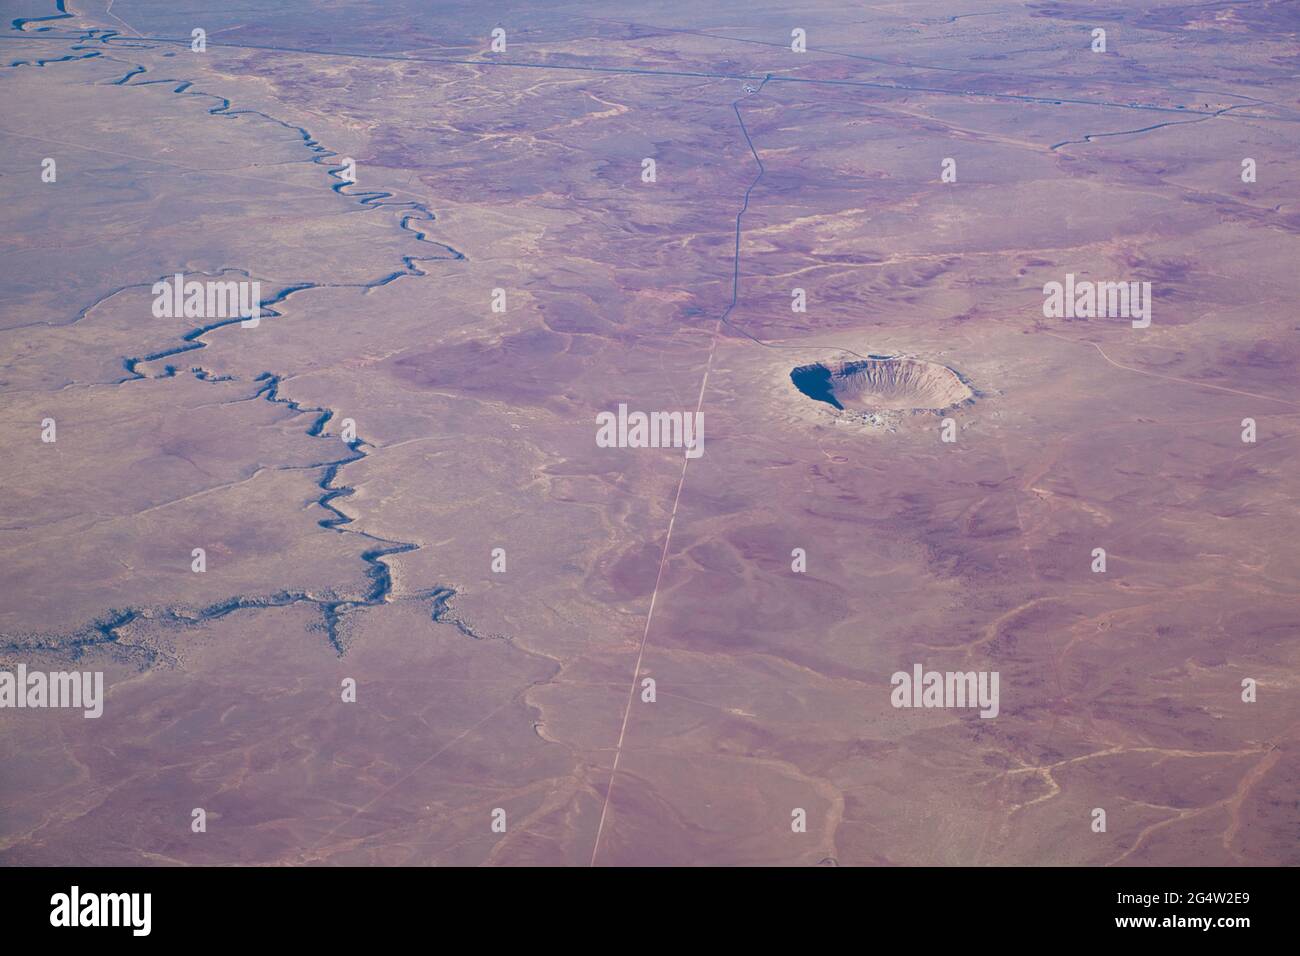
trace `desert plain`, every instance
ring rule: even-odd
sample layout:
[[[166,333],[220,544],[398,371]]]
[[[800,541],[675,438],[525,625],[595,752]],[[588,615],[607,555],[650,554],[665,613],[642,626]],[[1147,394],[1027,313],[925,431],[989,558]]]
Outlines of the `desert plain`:
[[[885,3],[244,3],[221,9],[138,0],[5,3],[0,43],[3,233],[0,272],[0,669],[103,672],[103,711],[0,708],[0,864],[757,865],[1279,865],[1300,863],[1300,510],[1300,85],[1295,4],[937,0]],[[999,674],[999,711],[894,706],[891,676],[914,669]],[[155,314],[156,284],[174,278],[259,283],[261,320]],[[598,445],[597,416],[619,408],[702,416],[702,450]],[[1045,315],[1044,286],[1067,280],[1149,284],[1149,318]]]

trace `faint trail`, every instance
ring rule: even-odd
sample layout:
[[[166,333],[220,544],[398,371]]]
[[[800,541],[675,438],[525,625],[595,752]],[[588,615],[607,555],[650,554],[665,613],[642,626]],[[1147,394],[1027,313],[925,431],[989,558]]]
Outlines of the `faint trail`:
[[[1051,775],[1050,769],[1033,768],[1045,772],[1047,781],[1053,788],[1051,792],[1027,803],[1015,806],[1004,817],[1000,812],[1002,797],[1006,790],[1009,774],[1004,774],[998,778],[993,808],[971,861],[971,865],[978,865],[995,826],[1001,820],[1004,827],[1012,814],[1057,795],[1061,790]],[[1282,399],[1272,398],[1225,387],[1162,375],[1123,365],[1112,360],[1098,344],[1044,331],[1051,337],[1076,344],[1091,344],[1108,363],[1117,368],[1171,381],[1231,392],[1236,394],[1294,405],[1300,404]],[[1037,572],[1032,563],[1029,548],[1025,538],[1025,529],[1020,509],[1019,498],[1025,488],[1017,488],[1014,503],[1021,538],[1030,567],[1038,578]],[[1191,810],[1161,822],[1143,831],[1132,848],[1119,859],[1124,858],[1136,850],[1148,833],[1184,818]],[[1063,701],[1069,700],[1061,679],[1061,656],[1053,657],[1053,668],[1056,680],[1058,697]],[[1018,613],[1029,605],[1023,605],[993,623],[987,636],[968,645],[968,651],[972,647],[996,636],[998,627],[1003,619]],[[1062,719],[1062,712],[1058,709],[1053,715],[1047,737],[1051,738]],[[1004,448],[1000,450],[1008,473],[1013,475]],[[1032,604],[1044,600],[1061,600],[1053,597],[1034,598]],[[1124,748],[1116,748],[1105,753],[1112,753]]]
[[[339,830],[350,823],[396,789],[495,716],[517,701],[535,685],[530,683],[473,724],[466,728],[369,800],[353,811],[351,815],[337,824],[311,847],[312,854],[318,854],[322,845],[333,838]]]
[[[1228,853],[1234,855],[1229,842],[1235,838],[1239,823],[1239,809],[1251,789],[1269,772],[1280,757],[1279,751],[1271,746],[1261,759],[1243,776],[1234,792],[1228,796],[1203,806],[1176,809],[1175,815],[1150,825],[1141,830],[1130,847],[1119,856],[1105,865],[1109,867],[1119,864],[1142,848],[1147,838],[1153,833],[1213,810],[1223,809],[1228,813],[1229,823],[1223,834],[1223,844]]]
[[[631,711],[635,698],[643,659],[657,598],[667,560],[672,534],[689,463],[691,459],[684,454],[682,470],[677,487],[655,583],[639,648],[627,701],[615,750],[614,758],[593,848],[590,864],[594,866],[620,760]],[[716,350],[718,328],[715,327],[704,375],[702,380],[697,404],[696,413],[700,412],[707,383]]]
[[[1237,788],[1227,802],[1229,822],[1222,835],[1222,845],[1230,854],[1245,863],[1245,857],[1233,850],[1232,845],[1242,826],[1241,809],[1250,791],[1270,772],[1281,756],[1281,751],[1275,748],[1269,751],[1261,760],[1244,775]]]
[[[980,77],[999,77],[1022,81],[1056,81],[1062,78],[1058,75],[1051,75],[950,66],[932,62],[919,62],[866,55],[823,47],[807,46],[807,53],[845,58],[904,69],[964,74]],[[588,17],[594,21],[612,23],[663,34],[678,34],[702,37],[789,51],[789,43],[755,39],[704,31],[670,27],[605,17]],[[1193,89],[1167,88],[1170,93],[1201,93],[1251,100],[1257,105],[1277,105],[1269,101],[1261,100],[1239,93]],[[938,21],[925,21],[948,25],[965,18],[998,15],[1013,12],[1013,8],[946,17]],[[1148,81],[1109,77],[1105,80],[1109,85],[1151,87]],[[630,39],[646,39],[645,34]]]
[[[866,356],[841,346],[812,344],[794,345],[781,345],[763,340],[731,321],[729,317],[738,303],[738,295],[741,255],[741,232],[743,215],[748,210],[751,195],[766,171],[738,108],[740,99],[733,102],[732,107],[747,145],[758,167],[758,172],[745,192],[742,207],[736,216],[733,270],[733,288],[731,300],[720,318],[721,322],[741,335],[766,348],[789,350],[827,349],[852,355],[865,360]],[[777,79],[771,74],[767,74],[752,95],[756,95],[770,80]]]
[[[674,499],[654,586],[640,643],[620,729],[589,865],[595,865],[617,773],[632,707],[634,703],[643,660],[657,599],[668,557],[671,541],[690,458],[684,454],[682,468]],[[738,301],[741,226],[743,215],[747,211],[752,191],[764,174],[765,170],[745,127],[738,106],[741,100],[737,99],[732,105],[748,145],[758,167],[757,173],[745,192],[742,206],[736,217],[735,243],[733,267],[733,290],[730,302],[715,324],[705,369],[697,399],[696,414],[700,414],[722,324],[729,324],[728,318]],[[755,93],[759,92],[767,80],[763,79]]]
[[[1093,342],[1088,342],[1044,330],[1042,334],[1075,344],[1092,345],[1109,364],[1117,368],[1144,375],[1188,385],[1227,392],[1243,396],[1289,405],[1293,407],[1300,407],[1300,402],[1254,393],[1219,385],[1165,375],[1117,363],[1107,355],[1100,345]]]
[[[543,63],[500,59],[474,59],[462,57],[440,57],[377,53],[209,40],[207,46],[209,51],[225,48],[331,57],[417,63],[429,63],[485,67],[587,72],[604,74],[745,80],[761,80],[761,76],[749,73],[732,73],[703,70],[677,70],[623,67],[609,67]],[[969,89],[961,90],[930,86],[857,80],[788,76],[771,76],[772,82],[843,87],[901,92],[916,92],[982,99],[989,99],[1057,106],[1076,105],[1187,115],[1215,116],[1222,112],[1155,105],[1157,104],[1084,99],[1051,95],[1031,95]],[[148,35],[133,37],[119,35],[122,39],[189,46],[191,39]],[[1287,117],[1248,114],[1251,118],[1270,121],[1297,122]],[[65,36],[21,38],[46,40],[73,39]],[[115,38],[111,35],[100,39],[104,43]],[[0,39],[21,39],[17,37],[0,37]]]
[[[1244,107],[1255,105],[1248,103],[1230,106],[1211,112],[1207,115],[1202,111],[1197,111],[1201,113],[1198,119],[1164,122],[1136,129],[1101,133],[1084,134],[1083,139],[1062,141],[1051,146],[1050,150],[1054,151],[1069,145],[1087,145],[1098,139],[1104,138],[1135,135],[1179,125],[1187,125],[1206,121]]]
[[[121,18],[112,12],[112,8],[115,0],[109,0],[105,10],[105,14],[120,23],[128,30],[137,37],[141,37],[141,33]]]

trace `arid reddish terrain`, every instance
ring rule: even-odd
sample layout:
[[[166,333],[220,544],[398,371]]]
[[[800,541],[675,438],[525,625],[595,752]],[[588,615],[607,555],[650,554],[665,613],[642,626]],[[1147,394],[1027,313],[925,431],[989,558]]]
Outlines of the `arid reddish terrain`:
[[[0,26],[4,217],[1,301],[0,671],[103,673],[103,712],[0,705],[0,864],[937,865],[1297,865],[1300,771],[1300,378],[1300,94],[1295,3],[980,2],[631,4],[268,3],[202,11],[146,0],[17,0]],[[929,673],[998,675],[996,709],[895,691],[895,677]],[[199,285],[257,283],[258,321],[157,289],[177,276]],[[615,447],[597,441],[597,418],[623,407]],[[1044,307],[1050,283],[1071,289],[1069,313]]]

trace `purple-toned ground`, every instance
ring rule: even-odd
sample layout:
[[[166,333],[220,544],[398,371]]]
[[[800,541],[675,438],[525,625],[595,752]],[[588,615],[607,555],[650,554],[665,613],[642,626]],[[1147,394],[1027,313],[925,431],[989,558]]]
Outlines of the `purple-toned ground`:
[[[228,13],[140,0],[3,3],[0,348],[4,494],[0,498],[0,670],[104,672],[104,713],[0,707],[0,864],[1298,864],[1300,328],[1300,94],[1296,4],[915,2],[887,5],[692,4],[243,4]],[[153,283],[174,276],[262,283],[261,323],[154,315]],[[894,707],[892,674],[925,670],[999,674],[999,710]],[[597,415],[618,409],[703,415],[703,452],[597,445]],[[1045,317],[1044,285],[1078,281],[1151,283],[1151,319]],[[820,365],[837,402],[802,392],[790,373]]]

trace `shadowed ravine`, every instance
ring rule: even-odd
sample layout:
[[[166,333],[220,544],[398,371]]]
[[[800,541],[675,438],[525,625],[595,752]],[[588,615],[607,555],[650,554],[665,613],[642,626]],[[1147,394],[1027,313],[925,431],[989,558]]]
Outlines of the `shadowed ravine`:
[[[419,549],[416,543],[389,540],[347,527],[354,520],[333,505],[334,500],[352,495],[355,488],[335,483],[342,467],[367,457],[366,442],[359,438],[348,444],[350,455],[304,467],[321,469],[316,503],[330,514],[318,522],[321,527],[340,534],[359,535],[376,545],[361,553],[369,585],[364,594],[348,597],[284,590],[261,596],[236,595],[198,609],[175,605],[113,609],[71,634],[6,635],[0,638],[0,650],[66,652],[79,659],[89,648],[107,645],[143,669],[156,665],[165,655],[156,648],[122,643],[121,630],[140,620],[176,627],[194,627],[239,610],[284,607],[301,603],[316,605],[322,615],[320,625],[333,649],[340,655],[346,650],[341,634],[342,617],[349,611],[392,602],[393,576],[384,558]],[[136,80],[148,70],[137,63],[111,85],[133,88],[162,84],[178,95],[203,97],[217,102],[206,110],[207,115],[235,119],[244,115],[260,117],[298,135],[312,155],[311,162],[325,166],[334,192],[365,207],[406,209],[397,226],[413,234],[416,241],[436,246],[443,254],[401,257],[402,268],[366,283],[290,283],[261,302],[261,318],[268,321],[285,315],[274,308],[300,292],[320,288],[374,289],[403,278],[429,275],[416,263],[465,260],[464,254],[446,244],[436,242],[412,224],[437,221],[434,212],[418,201],[385,202],[395,194],[383,191],[351,191],[354,185],[339,177],[343,167],[331,163],[339,154],[321,145],[307,129],[255,110],[233,109],[230,99],[194,89],[190,79]],[[139,367],[207,347],[207,335],[244,320],[237,317],[215,321],[184,334],[180,345],[137,357],[122,358],[126,376],[111,384],[122,386],[147,378]],[[314,417],[305,434],[330,442],[338,441],[323,431],[334,414],[333,409],[302,405],[280,394],[283,376],[267,370],[251,379],[260,385],[252,396]],[[413,596],[432,601],[431,621],[451,625],[467,637],[483,639],[474,629],[451,611],[450,602],[458,592],[450,586],[434,585]],[[81,51],[90,42],[104,44],[119,35],[115,30],[86,30],[70,48]],[[76,322],[101,302],[126,289],[153,286],[153,279],[116,289],[77,312]],[[202,381],[238,381],[233,375],[217,376],[196,365],[189,372]],[[37,66],[100,56],[96,53],[39,60]],[[14,21],[14,28],[22,31],[25,23],[67,17],[60,0],[58,16]],[[256,278],[244,269],[221,268],[215,275],[236,274],[250,280]],[[177,367],[167,363],[155,378],[175,377]],[[9,66],[30,65],[25,60]]]

